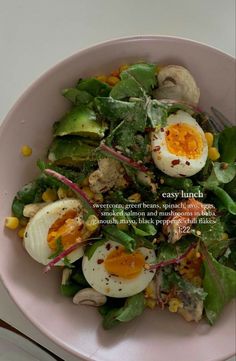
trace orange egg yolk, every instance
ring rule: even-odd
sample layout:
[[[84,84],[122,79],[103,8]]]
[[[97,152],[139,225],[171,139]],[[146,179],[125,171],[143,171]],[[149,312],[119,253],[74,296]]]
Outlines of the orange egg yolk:
[[[107,272],[111,274],[122,278],[129,279],[134,278],[142,272],[145,262],[144,256],[138,252],[129,253],[125,252],[124,247],[119,247],[119,248],[111,251],[108,255],[104,261],[104,266]]]
[[[78,216],[77,212],[74,210],[69,210],[60,218],[55,221],[49,230],[47,239],[49,247],[54,251],[57,249],[57,244],[56,240],[60,238],[63,249],[67,249],[75,243],[80,241],[80,232],[83,226],[81,221]]]
[[[165,137],[167,146],[169,152],[178,156],[185,156],[191,159],[195,159],[200,157],[202,153],[203,149],[203,141],[200,133],[192,127],[185,123],[178,123],[171,125],[167,128]]]

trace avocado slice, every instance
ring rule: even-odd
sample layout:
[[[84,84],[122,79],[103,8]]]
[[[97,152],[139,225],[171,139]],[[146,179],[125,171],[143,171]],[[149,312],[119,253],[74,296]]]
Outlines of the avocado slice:
[[[53,130],[54,136],[77,135],[84,137],[99,138],[103,138],[106,127],[106,124],[101,121],[97,120],[95,112],[91,109],[84,105],[80,105],[72,108],[60,121],[54,123]]]
[[[83,142],[79,137],[75,136],[67,136],[65,137],[59,137],[55,138],[51,145],[49,149],[48,155],[48,159],[58,165],[71,166],[79,166],[83,162],[87,160],[92,160],[93,157],[92,154],[96,147]]]

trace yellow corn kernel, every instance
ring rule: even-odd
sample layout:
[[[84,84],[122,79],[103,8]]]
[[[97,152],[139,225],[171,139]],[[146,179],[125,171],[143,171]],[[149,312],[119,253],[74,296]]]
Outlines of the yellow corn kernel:
[[[197,251],[196,254],[196,258],[200,258],[201,257],[201,253]]]
[[[119,68],[119,72],[121,73],[123,71],[128,69],[129,67],[129,65],[127,64],[122,64]]]
[[[212,147],[211,146],[208,150],[208,156],[210,160],[215,161],[218,159],[219,159],[220,155],[220,154],[217,149],[218,148]]]
[[[18,234],[19,238],[22,238],[23,240],[24,236],[25,230],[26,227],[23,227],[19,229]]]
[[[72,189],[68,189],[67,192],[67,197],[69,197],[70,199],[70,197],[74,198],[75,196],[75,194],[73,190]]]
[[[121,80],[117,77],[113,76],[109,76],[107,80],[107,83],[112,86],[113,86],[119,82]]]
[[[213,134],[209,132],[205,132],[204,135],[205,133],[205,137],[209,148],[212,147],[214,138]]]
[[[118,77],[119,77],[119,70],[114,70],[111,72],[111,76]]]
[[[48,188],[42,195],[42,200],[45,202],[51,202],[56,201],[58,197],[57,196],[57,192],[54,190],[50,188]]]
[[[89,177],[85,177],[87,178],[84,178],[81,184],[83,186],[89,186]]]
[[[107,76],[105,75],[100,75],[96,77],[96,79],[102,82],[107,82]]]
[[[226,241],[229,237],[227,233],[223,233],[222,236],[221,240],[224,241]]]
[[[67,198],[67,190],[61,187],[59,187],[57,193],[58,198],[61,199]]]
[[[30,156],[32,153],[32,148],[27,145],[23,145],[21,148],[21,154],[26,157]]]
[[[23,217],[23,219],[22,217],[19,221],[19,224],[23,227],[25,227],[27,225],[28,221],[28,219]]]
[[[128,197],[128,200],[132,202],[137,203],[141,201],[141,197],[140,193],[136,193],[132,194],[132,195]]]
[[[145,303],[147,304],[145,305],[151,309],[154,309],[155,308],[157,304],[156,300],[152,299],[146,299]]]
[[[102,203],[104,199],[103,194],[101,193],[95,193],[93,198],[95,202]]]
[[[89,199],[93,199],[94,195],[94,194],[88,186],[84,186],[83,188],[82,186],[82,189],[86,194]]]
[[[197,287],[201,287],[202,283],[202,281],[201,277],[197,276],[196,276],[191,279],[191,283]]]
[[[126,223],[119,223],[121,224],[116,224],[116,227],[121,230],[126,231],[128,230],[128,224]]]
[[[19,225],[19,219],[16,217],[6,217],[5,220],[5,227],[9,229],[15,230]]]
[[[99,225],[99,219],[94,215],[90,215],[86,221],[85,224],[86,229],[90,232],[94,232],[98,229]]]
[[[183,307],[183,303],[178,299],[176,298],[172,298],[171,300],[170,298],[169,305],[169,311],[174,313],[178,311],[178,309]]]

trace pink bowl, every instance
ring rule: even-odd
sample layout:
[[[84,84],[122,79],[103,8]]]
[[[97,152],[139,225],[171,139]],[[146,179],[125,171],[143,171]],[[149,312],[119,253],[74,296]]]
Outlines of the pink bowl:
[[[207,110],[213,105],[229,118],[235,121],[235,63],[233,58],[213,48],[188,40],[170,37],[154,36],[138,36],[109,41],[83,50],[59,63],[33,83],[21,97],[9,113],[0,129],[0,165],[1,173],[0,196],[0,220],[1,224],[0,253],[0,272],[2,280],[15,302],[28,318],[44,333],[59,345],[74,354],[88,360],[105,361],[148,361],[164,360],[179,361],[217,361],[224,360],[235,353],[235,323],[233,303],[227,306],[217,323],[211,328],[205,321],[198,324],[184,322],[179,316],[159,311],[146,311],[144,315],[129,324],[120,326],[110,332],[102,330],[100,317],[94,309],[73,305],[71,300],[60,295],[59,290],[60,275],[56,270],[46,275],[42,273],[42,267],[31,259],[25,252],[19,240],[12,231],[4,230],[4,218],[10,214],[11,201],[17,190],[37,173],[35,165],[36,160],[44,155],[51,139],[51,126],[65,111],[67,103],[60,94],[62,89],[73,85],[79,77],[97,74],[106,73],[123,63],[136,61],[142,59],[152,62],[180,64],[190,69],[198,83],[201,90],[200,107]],[[33,156],[24,159],[20,154],[20,149],[23,144],[29,144],[33,149]]]

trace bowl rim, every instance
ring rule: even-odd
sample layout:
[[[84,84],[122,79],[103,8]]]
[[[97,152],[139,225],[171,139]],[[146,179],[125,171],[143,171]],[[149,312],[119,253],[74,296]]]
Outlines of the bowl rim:
[[[168,35],[153,35],[142,35],[126,36],[114,38],[104,41],[97,42],[87,47],[84,47],[59,61],[48,69],[40,74],[33,82],[31,82],[13,104],[7,114],[4,116],[2,124],[0,126],[0,139],[2,135],[9,119],[19,105],[40,83],[45,81],[49,75],[69,60],[72,60],[81,54],[85,54],[100,47],[128,42],[139,41],[156,40],[154,39],[169,41],[174,40],[178,42],[183,42],[202,47],[207,48],[231,61],[235,61],[235,57],[217,48],[198,41],[183,37]],[[96,356],[88,353],[86,355],[75,349],[53,334],[48,331],[47,328],[35,321],[33,317],[26,312],[21,306],[19,302],[15,299],[8,287],[0,271],[0,279],[7,293],[18,309],[36,328],[58,346],[75,356],[80,357],[85,360],[92,361],[100,361],[100,359],[90,358]],[[213,360],[215,361],[222,361],[235,355],[231,354],[228,354],[224,356],[224,360],[221,358]]]

